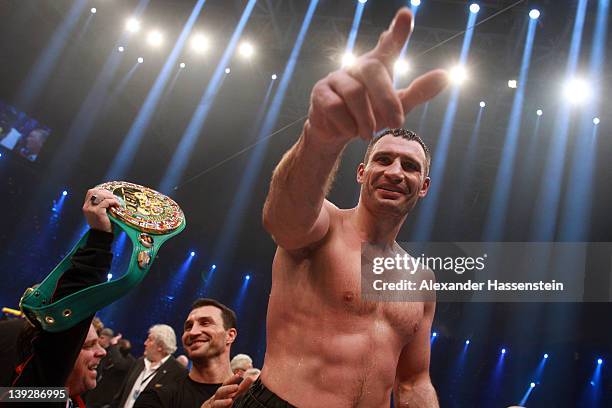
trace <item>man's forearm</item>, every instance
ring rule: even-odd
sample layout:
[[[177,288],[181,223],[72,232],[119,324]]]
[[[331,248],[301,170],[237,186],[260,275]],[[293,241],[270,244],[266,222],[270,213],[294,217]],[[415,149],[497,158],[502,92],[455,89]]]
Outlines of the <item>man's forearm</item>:
[[[267,199],[264,208],[264,223],[273,235],[294,234],[307,233],[315,223],[320,213],[326,195],[331,185],[344,145],[320,145],[308,132],[309,126],[308,121],[298,141],[284,156],[274,171]]]
[[[400,386],[396,393],[394,395],[395,408],[439,408],[438,400],[435,389],[430,381],[423,381],[419,383],[411,386]]]

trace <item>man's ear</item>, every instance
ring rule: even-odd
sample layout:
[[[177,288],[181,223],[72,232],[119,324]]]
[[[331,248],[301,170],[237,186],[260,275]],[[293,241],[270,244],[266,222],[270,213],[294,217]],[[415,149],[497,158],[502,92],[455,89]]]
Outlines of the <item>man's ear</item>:
[[[235,328],[231,328],[227,331],[226,338],[226,344],[232,344],[235,340],[237,336],[237,331]]]
[[[431,181],[429,177],[426,177],[423,183],[419,192],[419,197],[422,198],[426,196],[429,188],[430,186],[430,181]]]
[[[359,184],[363,184],[363,177],[365,169],[365,165],[364,163],[360,163],[358,166],[357,170],[356,179]]]

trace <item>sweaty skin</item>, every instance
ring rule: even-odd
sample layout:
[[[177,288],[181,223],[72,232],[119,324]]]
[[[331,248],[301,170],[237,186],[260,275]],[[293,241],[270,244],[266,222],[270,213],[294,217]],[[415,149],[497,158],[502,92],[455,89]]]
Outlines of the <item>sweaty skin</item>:
[[[391,252],[396,248],[395,238],[404,221],[419,199],[425,197],[430,183],[425,152],[418,143],[390,135],[384,136],[374,145],[367,163],[362,163],[357,170],[357,181],[361,186],[359,203],[353,209],[341,210],[325,199],[341,154],[347,143],[358,136],[368,140],[376,129],[400,126],[406,113],[413,107],[430,99],[443,89],[446,83],[446,74],[440,71],[432,71],[418,78],[406,89],[393,90],[391,68],[411,30],[413,18],[407,9],[401,9],[374,49],[360,57],[351,68],[334,72],[316,84],[312,92],[309,115],[299,140],[285,155],[274,172],[263,214],[263,223],[278,245],[272,268],[272,287],[267,314],[267,348],[260,380],[273,392],[290,403],[300,407],[388,407],[392,391],[396,406],[425,408],[438,406],[434,389],[429,378],[430,332],[435,302],[366,302],[360,298],[361,245],[368,242]]]

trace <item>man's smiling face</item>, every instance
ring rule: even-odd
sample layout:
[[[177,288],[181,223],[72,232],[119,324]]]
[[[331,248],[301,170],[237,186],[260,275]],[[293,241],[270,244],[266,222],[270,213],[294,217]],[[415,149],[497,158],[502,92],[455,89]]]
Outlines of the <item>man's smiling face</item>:
[[[368,158],[368,162],[359,166],[357,174],[357,181],[362,185],[360,200],[368,209],[375,213],[390,213],[397,216],[404,216],[414,208],[418,199],[426,196],[430,181],[426,175],[427,167],[427,160],[424,150],[418,142],[391,135],[385,135],[373,147]]]
[[[182,336],[183,347],[192,361],[205,360],[221,355],[233,342],[236,336],[236,330],[232,328],[226,330],[220,309],[214,306],[202,306],[191,311],[184,324],[184,332]]]

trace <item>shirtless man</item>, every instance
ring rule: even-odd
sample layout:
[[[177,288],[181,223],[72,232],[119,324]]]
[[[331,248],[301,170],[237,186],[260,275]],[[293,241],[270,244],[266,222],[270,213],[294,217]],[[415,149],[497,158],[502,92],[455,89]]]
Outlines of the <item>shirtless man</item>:
[[[389,407],[391,391],[397,407],[438,407],[435,391],[429,378],[430,334],[435,302],[366,302],[360,299],[361,244],[365,242],[388,248],[396,247],[395,239],[408,213],[427,192],[430,182],[428,177],[429,161],[420,139],[399,137],[390,134],[378,139],[357,171],[357,181],[361,186],[360,199],[355,209],[340,209],[325,199],[342,151],[348,142],[358,136],[369,141],[374,131],[401,125],[407,112],[417,105],[432,98],[446,86],[447,78],[443,70],[432,71],[418,78],[407,89],[393,90],[392,66],[412,28],[412,16],[408,9],[401,9],[389,29],[383,33],[376,47],[358,59],[352,67],[334,72],[316,84],[312,92],[309,115],[299,140],[285,155],[274,172],[263,214],[264,226],[278,245],[273,264],[272,285],[267,318],[267,349],[260,379],[235,406],[280,407],[287,403],[301,407]]]

